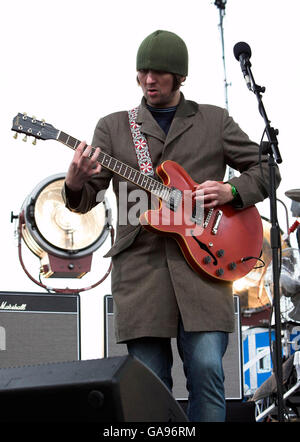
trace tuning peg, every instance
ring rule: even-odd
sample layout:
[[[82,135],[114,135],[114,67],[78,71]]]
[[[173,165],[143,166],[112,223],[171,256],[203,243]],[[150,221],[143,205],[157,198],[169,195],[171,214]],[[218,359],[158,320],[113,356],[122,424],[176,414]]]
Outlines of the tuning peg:
[[[27,135],[25,135],[25,136],[22,140],[22,141],[27,142]]]
[[[35,137],[34,140],[32,142],[33,145],[36,145],[37,143],[37,141]]]
[[[19,138],[18,137],[18,133],[16,131],[13,137],[15,139]]]

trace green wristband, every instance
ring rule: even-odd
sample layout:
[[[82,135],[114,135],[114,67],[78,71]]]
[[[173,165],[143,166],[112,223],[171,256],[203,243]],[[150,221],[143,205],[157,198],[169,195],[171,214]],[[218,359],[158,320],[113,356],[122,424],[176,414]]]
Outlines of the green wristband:
[[[229,183],[231,187],[231,191],[234,199],[235,199],[238,193],[236,188],[233,184]]]

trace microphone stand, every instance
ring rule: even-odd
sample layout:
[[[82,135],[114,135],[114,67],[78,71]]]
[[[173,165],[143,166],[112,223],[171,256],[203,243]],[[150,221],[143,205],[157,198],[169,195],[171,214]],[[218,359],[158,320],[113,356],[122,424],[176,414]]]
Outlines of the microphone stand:
[[[270,194],[269,192],[271,227],[270,234],[272,254],[273,286],[273,301],[275,316],[275,364],[273,360],[274,371],[277,383],[278,419],[280,422],[284,421],[283,388],[282,354],[281,331],[280,302],[280,287],[279,283],[280,273],[279,252],[281,248],[280,239],[280,230],[277,218],[277,209],[276,186],[275,177],[276,163],[281,163],[282,161],[279,150],[277,136],[279,131],[270,126],[270,121],[267,116],[262,100],[262,95],[265,91],[265,87],[262,87],[256,84],[251,69],[251,64],[249,59],[245,59],[244,63],[251,81],[251,89],[256,96],[258,103],[258,109],[265,122],[265,132],[269,141],[262,143],[262,153],[268,154],[268,158],[270,186]]]

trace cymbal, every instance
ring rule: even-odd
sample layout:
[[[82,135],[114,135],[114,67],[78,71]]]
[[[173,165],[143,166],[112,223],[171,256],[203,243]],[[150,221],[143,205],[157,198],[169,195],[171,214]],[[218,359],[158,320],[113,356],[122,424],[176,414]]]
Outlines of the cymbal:
[[[292,189],[287,191],[286,190],[285,195],[294,201],[299,202],[300,202],[300,189]]]

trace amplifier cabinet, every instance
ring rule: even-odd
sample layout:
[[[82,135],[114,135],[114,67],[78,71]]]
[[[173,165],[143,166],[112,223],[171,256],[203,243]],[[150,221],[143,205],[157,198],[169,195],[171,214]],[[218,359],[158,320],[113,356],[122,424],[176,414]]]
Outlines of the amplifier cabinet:
[[[225,392],[226,400],[241,400],[243,397],[243,377],[242,354],[241,326],[239,297],[234,294],[235,322],[235,331],[229,334],[229,341],[227,349],[223,359],[223,365],[225,376]],[[114,312],[113,299],[111,295],[104,296],[104,322],[105,326],[104,337],[104,357],[117,356],[122,356],[128,354],[126,344],[117,344],[115,340],[114,327]],[[173,366],[172,370],[173,384],[173,395],[178,400],[187,400],[188,394],[186,387],[186,379],[183,371],[182,362],[177,349],[176,339],[171,340],[173,355]]]
[[[0,292],[0,368],[4,368],[45,363],[54,362],[72,361],[80,359],[80,299],[78,294],[61,294],[17,292]]]

